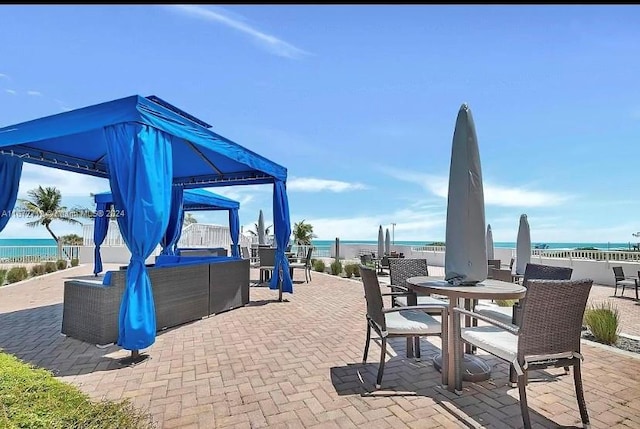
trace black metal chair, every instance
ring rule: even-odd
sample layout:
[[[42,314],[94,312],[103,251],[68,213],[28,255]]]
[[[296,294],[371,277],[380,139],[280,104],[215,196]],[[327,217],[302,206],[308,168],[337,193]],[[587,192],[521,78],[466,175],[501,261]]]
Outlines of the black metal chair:
[[[407,294],[402,292],[382,293],[375,269],[361,264],[360,271],[364,287],[367,309],[366,313],[367,325],[367,334],[363,357],[363,364],[366,363],[371,337],[372,328],[381,338],[381,350],[380,361],[376,383],[376,389],[380,388],[384,370],[387,342],[387,338],[394,337],[414,337],[434,335],[440,336],[442,340],[443,359],[447,360],[447,308],[442,306],[438,307],[442,318],[442,324],[425,312],[433,310],[435,306],[422,305],[407,307],[384,307],[383,296],[389,296],[394,297]],[[446,384],[446,374],[447,362],[443,362],[442,373],[442,382]],[[419,347],[416,351],[416,357],[420,357]]]
[[[593,281],[589,279],[577,280],[545,280],[529,279],[528,284],[526,302],[523,306],[519,328],[505,324],[480,314],[455,307],[456,312],[487,322],[491,325],[462,328],[459,337],[455,339],[454,359],[456,363],[461,361],[459,340],[484,350],[497,357],[506,361],[517,374],[517,383],[519,391],[521,411],[525,429],[530,429],[531,425],[526,395],[527,371],[556,367],[573,367],[575,389],[582,422],[585,427],[590,425],[584,395],[581,376],[581,341],[582,321],[588,297]]]

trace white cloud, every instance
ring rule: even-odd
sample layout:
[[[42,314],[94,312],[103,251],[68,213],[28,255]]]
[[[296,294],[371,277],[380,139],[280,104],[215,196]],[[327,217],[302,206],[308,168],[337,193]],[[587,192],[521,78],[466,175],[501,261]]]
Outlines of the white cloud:
[[[43,94],[39,91],[33,90],[29,90],[28,92],[27,90],[27,95],[32,96],[43,96]]]
[[[355,182],[355,183],[333,180],[310,178],[291,178],[287,183],[287,191],[314,192],[329,191],[337,193],[361,189],[366,189],[367,187],[360,183]]]
[[[5,92],[12,95],[16,95],[18,93],[14,90],[10,89],[5,89]]]
[[[68,197],[76,197],[80,196],[89,198],[90,193],[102,192],[110,190],[108,179],[95,177],[82,174],[69,172],[54,168],[25,163],[23,167],[22,177],[20,182],[19,191],[19,197],[24,198],[28,190],[36,188],[39,186],[52,186],[59,189],[63,198]]]
[[[485,181],[483,187],[485,204],[507,207],[534,207],[555,206],[567,201],[570,197],[562,194],[545,191],[531,190],[524,187],[510,187],[489,183]],[[390,176],[400,180],[418,184],[435,195],[446,199],[448,195],[448,177],[404,171],[386,167],[380,169]]]
[[[314,233],[322,240],[329,240],[338,237],[344,240],[377,240],[378,229],[381,224],[384,230],[389,229],[393,234],[395,240],[432,240],[444,238],[446,215],[444,208],[436,208],[431,205],[417,203],[410,206],[390,212],[372,215],[343,217],[325,217],[317,218],[310,216],[306,218],[305,222],[313,225]],[[293,213],[292,219],[303,219]],[[393,228],[392,223],[397,224]]]
[[[226,187],[219,187],[203,188],[206,190],[239,202],[241,210],[244,206],[253,201],[254,201],[257,195],[261,195],[267,193],[271,194],[273,187],[268,185],[242,185],[244,186]]]
[[[54,102],[56,102],[61,110],[65,111],[69,111],[72,110],[69,106],[65,105],[67,104],[62,101],[57,99],[54,99]]]
[[[213,22],[219,23],[248,35],[271,52],[276,55],[289,58],[296,58],[309,53],[286,42],[276,37],[262,32],[235,18],[230,17],[228,12],[222,13],[223,9],[219,8],[206,8],[201,6],[187,5],[171,5],[166,7],[176,10]]]
[[[0,79],[4,79],[3,78],[8,80],[11,81],[11,78],[6,74],[0,73]]]

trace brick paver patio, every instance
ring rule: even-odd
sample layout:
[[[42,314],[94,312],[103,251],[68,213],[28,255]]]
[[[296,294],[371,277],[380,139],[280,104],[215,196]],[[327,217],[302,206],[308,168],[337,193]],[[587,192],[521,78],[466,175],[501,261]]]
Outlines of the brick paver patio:
[[[463,395],[453,395],[439,385],[440,375],[432,366],[429,357],[438,352],[439,339],[422,340],[423,361],[405,359],[404,340],[391,340],[382,391],[373,391],[380,349],[373,343],[367,365],[361,363],[365,334],[365,307],[361,282],[313,272],[312,283],[299,283],[304,274],[296,270],[295,294],[285,294],[286,302],[276,302],[277,293],[265,287],[251,287],[251,302],[248,306],[165,331],[147,351],[151,358],[136,367],[121,367],[116,360],[128,354],[114,345],[103,349],[60,335],[64,277],[90,274],[92,268],[87,265],[12,286],[0,288],[0,348],[24,360],[52,370],[61,379],[75,384],[96,399],[131,398],[137,406],[148,408],[160,428],[351,428],[355,427],[378,428],[513,428],[522,427],[517,389],[508,387],[508,365],[481,353],[493,367],[491,380],[480,383],[465,383]],[[640,357],[583,342],[585,395],[593,428],[640,428]],[[527,390],[534,427],[542,428],[581,426],[571,378],[561,369],[535,372]],[[630,300],[615,298],[622,314],[623,332],[640,336],[639,321],[640,307]],[[593,299],[607,299],[614,289],[597,285],[592,292]]]

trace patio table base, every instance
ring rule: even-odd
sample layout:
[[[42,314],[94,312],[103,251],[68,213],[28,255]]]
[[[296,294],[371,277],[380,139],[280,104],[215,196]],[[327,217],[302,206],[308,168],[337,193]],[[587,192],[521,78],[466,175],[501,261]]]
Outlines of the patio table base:
[[[462,380],[469,382],[476,382],[488,380],[490,377],[491,368],[485,361],[475,356],[468,354],[463,354],[462,371]],[[442,363],[442,354],[440,353],[433,357],[433,365],[436,370],[441,371]]]

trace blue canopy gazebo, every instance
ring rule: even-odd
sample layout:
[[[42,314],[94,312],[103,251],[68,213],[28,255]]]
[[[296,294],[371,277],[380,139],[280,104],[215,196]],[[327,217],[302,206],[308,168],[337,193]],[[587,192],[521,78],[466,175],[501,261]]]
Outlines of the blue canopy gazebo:
[[[155,96],[145,97],[134,95],[128,97],[0,128],[0,211],[10,214],[15,206],[23,162],[36,164],[108,179],[116,208],[127,213],[117,219],[123,238],[132,255],[127,271],[127,280],[119,316],[119,336],[117,344],[137,355],[139,349],[147,348],[155,342],[156,326],[153,296],[149,278],[144,262],[162,238],[169,222],[172,198],[181,202],[183,189],[254,184],[273,184],[273,213],[277,250],[270,288],[279,290],[280,300],[283,292],[293,292],[285,251],[291,232],[286,187],[287,169],[210,130],[211,126]],[[0,231],[5,227],[10,217],[0,217]]]
[[[238,213],[240,204],[236,201],[202,189],[192,189],[184,191],[182,201],[172,201],[170,218],[165,233],[160,242],[163,255],[174,255],[181,235],[185,211],[229,210],[229,225],[232,244],[231,248],[233,257],[240,258],[239,244],[240,226]],[[108,231],[109,217],[105,215],[113,206],[114,200],[112,192],[94,193],[94,200],[96,204],[96,215],[94,219],[94,275],[102,272],[102,263],[100,251],[100,247],[104,240]]]

